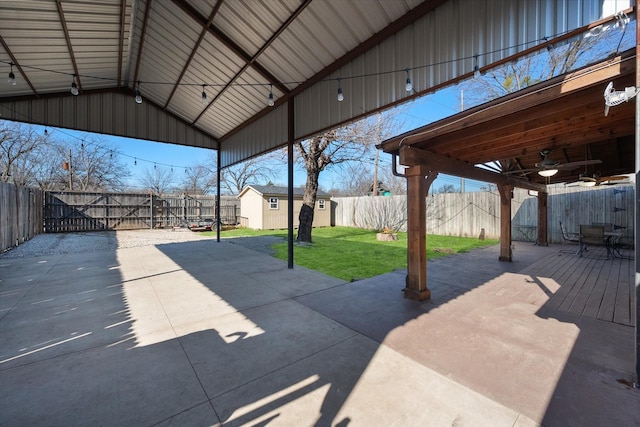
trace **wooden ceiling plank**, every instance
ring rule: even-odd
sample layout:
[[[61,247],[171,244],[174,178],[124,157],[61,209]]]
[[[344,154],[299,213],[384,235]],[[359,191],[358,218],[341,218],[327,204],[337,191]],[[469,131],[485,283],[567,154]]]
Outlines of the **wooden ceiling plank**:
[[[585,115],[572,121],[554,121],[544,124],[538,121],[535,131],[524,128],[527,124],[519,124],[509,128],[510,132],[499,132],[476,136],[472,134],[465,139],[456,139],[456,146],[442,145],[428,145],[430,150],[440,153],[446,153],[456,157],[462,157],[467,153],[472,156],[484,148],[496,148],[503,151],[504,158],[511,157],[508,153],[512,140],[514,146],[522,146],[527,147],[532,141],[549,140],[548,149],[558,149],[565,145],[561,141],[568,136],[583,133],[596,132],[601,134],[603,129],[615,128],[618,135],[628,132],[633,134],[634,129],[631,115],[621,113],[614,116],[604,118],[602,113],[598,114],[596,109],[592,109],[594,114]],[[516,150],[521,154],[522,150]]]

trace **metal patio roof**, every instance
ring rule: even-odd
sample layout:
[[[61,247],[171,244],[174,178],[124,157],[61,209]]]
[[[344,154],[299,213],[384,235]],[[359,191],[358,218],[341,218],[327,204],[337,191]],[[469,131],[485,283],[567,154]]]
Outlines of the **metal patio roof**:
[[[474,64],[487,65],[548,37],[591,23],[605,14],[603,2],[619,10],[629,6],[630,1],[586,1],[578,3],[567,0],[514,1],[502,0],[353,0],[347,1],[309,0],[25,0],[0,3],[0,71],[15,73],[16,86],[0,83],[0,116],[5,119],[221,150],[222,166],[233,164],[287,143],[289,133],[287,101],[295,99],[293,133],[298,140],[424,94],[447,81],[473,71]],[[413,78],[414,92],[405,93],[405,78]],[[344,90],[346,100],[340,103],[335,99],[338,87]],[[132,99],[138,89],[144,101],[137,105]],[[70,95],[72,80],[78,86],[79,96]],[[267,106],[268,93],[273,93],[274,106]]]

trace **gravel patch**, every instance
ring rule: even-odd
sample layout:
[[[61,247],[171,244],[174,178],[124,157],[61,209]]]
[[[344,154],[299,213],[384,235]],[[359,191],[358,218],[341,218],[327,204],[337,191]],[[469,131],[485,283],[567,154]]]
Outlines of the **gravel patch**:
[[[33,257],[47,255],[67,254],[106,251],[113,251],[120,248],[129,248],[169,243],[182,242],[215,238],[185,229],[164,229],[152,230],[132,230],[89,232],[48,233],[40,234],[14,248],[0,254],[0,259]]]
[[[107,251],[114,251],[121,248],[130,248],[153,245],[200,240],[208,240],[215,239],[215,236],[205,236],[200,233],[191,231],[187,229],[161,229],[149,230],[130,230],[90,232],[46,233],[38,235],[14,248],[0,254],[0,259],[35,257],[39,256]],[[283,237],[271,236],[253,236],[243,237],[225,238],[225,240],[271,256],[276,254],[271,245],[285,241]]]

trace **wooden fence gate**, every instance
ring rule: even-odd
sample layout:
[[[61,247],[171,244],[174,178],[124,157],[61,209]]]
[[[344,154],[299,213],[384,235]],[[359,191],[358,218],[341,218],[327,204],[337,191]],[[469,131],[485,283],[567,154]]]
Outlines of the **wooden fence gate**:
[[[51,232],[117,230],[151,228],[166,228],[180,226],[187,226],[190,222],[208,219],[215,220],[215,197],[207,196],[174,195],[161,197],[152,194],[130,193],[49,192],[48,192],[45,197],[44,214],[44,232]],[[237,212],[238,208],[235,198],[224,198],[220,210],[222,224],[237,224]]]

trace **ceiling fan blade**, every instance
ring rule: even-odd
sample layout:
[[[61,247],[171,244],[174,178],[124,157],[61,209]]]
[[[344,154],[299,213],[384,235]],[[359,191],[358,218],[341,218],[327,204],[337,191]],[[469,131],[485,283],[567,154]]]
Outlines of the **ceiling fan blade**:
[[[591,165],[600,164],[603,162],[600,160],[588,160],[584,161],[579,161],[561,164],[557,164],[554,168],[559,169],[573,169],[577,167]]]
[[[628,179],[628,177],[623,175],[616,175],[614,176],[610,176],[600,177],[599,176],[598,181],[610,181],[623,180]]]

